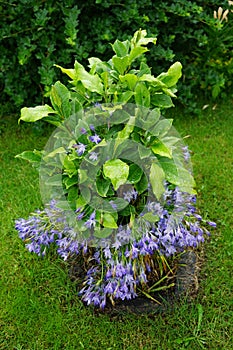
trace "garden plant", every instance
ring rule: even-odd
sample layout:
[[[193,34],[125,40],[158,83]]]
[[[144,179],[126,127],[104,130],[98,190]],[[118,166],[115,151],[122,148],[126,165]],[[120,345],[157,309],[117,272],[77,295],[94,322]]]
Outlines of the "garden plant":
[[[183,140],[172,126],[173,119],[164,119],[163,112],[174,105],[172,99],[176,98],[177,83],[182,74],[182,66],[180,62],[176,62],[166,71],[155,77],[146,61],[146,54],[156,43],[156,37],[147,37],[147,30],[137,30],[131,39],[123,41],[117,40],[112,44],[114,55],[107,62],[95,57],[88,58],[88,70],[77,60],[72,68],[57,67],[70,78],[68,87],[59,81],[51,86],[50,104],[28,108],[22,107],[20,121],[29,122],[45,121],[56,127],[43,150],[26,151],[16,156],[28,160],[39,169],[40,185],[44,207],[32,213],[28,219],[18,219],[15,224],[20,238],[24,241],[28,250],[44,257],[49,249],[55,250],[62,258],[68,262],[74,259],[82,269],[79,293],[85,304],[104,309],[109,303],[113,305],[122,300],[129,300],[142,295],[158,303],[155,292],[173,289],[180,257],[187,251],[196,250],[209,234],[208,227],[217,225],[213,222],[202,219],[196,207],[196,193],[189,151]]]

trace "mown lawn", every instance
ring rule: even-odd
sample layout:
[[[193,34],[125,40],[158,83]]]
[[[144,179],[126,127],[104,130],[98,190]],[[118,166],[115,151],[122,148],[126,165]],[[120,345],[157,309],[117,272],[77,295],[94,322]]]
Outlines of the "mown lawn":
[[[174,124],[182,136],[187,136],[186,141],[192,151],[192,158],[198,193],[198,205],[202,214],[219,225],[209,242],[205,244],[205,260],[201,270],[199,295],[196,300],[191,303],[182,302],[175,310],[162,315],[144,317],[124,314],[120,317],[111,317],[107,315],[96,315],[91,308],[84,307],[75,293],[75,287],[69,279],[64,263],[52,255],[42,259],[27,252],[14,229],[14,220],[20,217],[27,218],[30,212],[41,206],[37,172],[27,163],[13,157],[26,149],[41,148],[49,135],[49,131],[39,132],[30,125],[18,125],[16,117],[5,117],[0,124],[0,216],[1,238],[0,261],[1,274],[0,317],[0,348],[15,350],[79,349],[130,350],[141,349],[145,350],[214,349],[225,350],[232,349],[233,329],[233,300],[232,293],[233,287],[232,264],[233,248],[233,196],[232,192],[233,170],[233,103],[229,100],[226,104],[217,106],[214,110],[209,106],[199,117],[184,117],[179,109],[173,109]]]

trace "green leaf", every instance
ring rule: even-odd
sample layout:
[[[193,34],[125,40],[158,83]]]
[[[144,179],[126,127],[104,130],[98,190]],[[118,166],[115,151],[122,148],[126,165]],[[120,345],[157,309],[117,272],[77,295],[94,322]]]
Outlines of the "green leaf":
[[[85,182],[86,182],[87,178],[88,180],[87,170],[81,169],[79,167],[78,172],[78,183],[81,184]]]
[[[60,147],[47,154],[43,157],[44,162],[45,161],[48,161],[48,158],[54,158],[54,156],[56,156],[58,154],[66,154],[66,149],[65,151],[64,147]]]
[[[103,197],[106,197],[109,189],[110,183],[110,181],[109,180],[104,178],[100,178],[98,177],[96,181],[96,186],[98,194]]]
[[[114,56],[112,59],[113,64],[115,69],[122,75],[124,74],[124,73],[127,69],[129,65],[129,58],[128,56],[122,57],[120,57]]]
[[[147,213],[143,215],[143,219],[145,219],[145,220],[153,223],[159,221],[159,217],[158,215],[154,215],[151,213]]]
[[[161,166],[155,163],[152,163],[150,171],[150,181],[153,191],[154,194],[158,200],[160,199],[165,190],[164,186],[165,174]]]
[[[87,72],[83,66],[79,63],[76,60],[75,65],[75,81],[81,81],[84,87],[88,90],[92,92],[96,92],[101,95],[103,94],[103,85],[100,78],[97,74],[93,75]]]
[[[74,185],[78,183],[78,178],[76,177],[71,177],[73,178],[67,177],[66,176],[63,180],[64,186],[65,184],[66,189],[68,189]]]
[[[64,174],[66,174],[70,177],[71,177],[76,174],[78,173],[78,169],[76,169],[76,167],[74,163],[70,158],[69,156],[66,156],[64,159],[63,165],[64,169]]]
[[[131,164],[129,167],[129,172],[128,181],[132,183],[135,183],[139,182],[143,174],[143,170],[136,164]]]
[[[116,53],[117,57],[123,57],[127,55],[129,50],[130,44],[131,43],[127,40],[122,42],[117,39],[112,46],[114,52]]]
[[[151,102],[154,106],[156,106],[162,108],[169,108],[174,106],[173,101],[172,103],[171,97],[166,95],[167,94],[159,93],[155,93],[152,95]]]
[[[78,190],[76,186],[74,186],[69,189],[67,198],[72,207],[73,210],[77,209],[76,208],[76,202],[78,198]]]
[[[126,91],[119,95],[118,100],[118,102],[125,103],[129,101],[134,94],[134,92],[130,91]]]
[[[109,237],[112,233],[112,229],[110,228],[104,227],[106,228],[95,228],[94,232],[94,236],[98,238],[102,238],[103,239]]]
[[[147,177],[143,172],[143,174],[139,182],[134,184],[134,186],[138,193],[140,194],[147,190],[148,186],[148,182]]]
[[[160,118],[160,110],[158,108],[154,108],[154,109],[150,111],[150,112],[147,116],[145,120],[143,122],[143,127],[148,130],[149,129],[157,123]]]
[[[124,75],[120,75],[119,78],[119,79],[122,83],[126,82],[128,86],[128,88],[132,91],[133,91],[135,87],[137,82],[138,82],[138,77],[136,75],[132,74],[128,74]]]
[[[183,191],[191,194],[195,194],[195,190],[194,189],[195,185],[195,181],[192,175],[192,174],[178,163],[176,165],[175,160],[166,158],[167,159],[160,159],[160,164],[162,167],[165,173],[166,180],[175,185],[179,186],[179,188]]]
[[[167,147],[164,143],[157,139],[153,144],[151,147],[152,150],[154,154],[158,154],[158,155],[170,158],[172,158],[172,150]]]
[[[152,135],[153,135],[160,138],[164,137],[168,132],[171,128],[172,127],[173,119],[163,119],[159,121],[151,131]]]
[[[166,73],[162,73],[156,78],[158,79],[164,83],[168,88],[174,86],[182,75],[182,66],[180,62],[175,62],[168,70]]]
[[[116,190],[127,181],[128,176],[129,172],[129,166],[124,162],[119,159],[114,159],[108,161],[104,163],[103,168],[104,175],[110,179],[112,183],[115,190]]]
[[[30,107],[25,107],[21,109],[21,117],[19,118],[19,122],[22,120],[26,122],[34,122],[46,117],[50,114],[58,113],[53,109],[53,108],[46,104],[42,106]]]
[[[133,132],[135,124],[135,117],[130,117],[129,121],[128,122],[122,130],[118,132],[118,133],[116,141],[119,140],[124,140],[128,139],[130,134]]]
[[[138,144],[138,150],[140,158],[141,159],[147,158],[151,156],[152,154],[151,149],[149,148],[147,148],[141,144]]]
[[[130,64],[137,58],[141,56],[144,53],[149,51],[148,49],[144,47],[138,46],[139,47],[134,47],[130,52],[129,56],[129,60]]]
[[[47,183],[46,181],[46,185],[55,186],[63,187],[62,186],[62,174],[56,174],[48,178]]]
[[[150,94],[145,84],[143,83],[138,83],[135,89],[135,100],[136,104],[140,106],[144,106],[149,108],[150,106]]]
[[[54,66],[60,68],[62,72],[63,73],[67,74],[73,81],[75,78],[75,69],[66,69],[56,64],[54,64]]]
[[[79,198],[82,197],[85,202],[85,203],[89,203],[91,199],[91,192],[89,188],[85,186],[81,186],[83,187],[80,186],[80,188],[81,196],[79,196]],[[77,198],[76,205],[78,201],[78,200]]]
[[[147,32],[148,31],[140,29],[134,33],[133,38],[131,40],[131,46],[133,47],[135,46],[148,45],[148,43],[151,43],[156,44],[157,38],[146,38]]]
[[[15,158],[20,158],[26,160],[35,165],[36,162],[36,166],[40,166],[39,165],[41,161],[42,156],[42,152],[40,151],[35,150],[33,151],[25,151],[20,154],[16,155]]]
[[[157,78],[156,79],[153,75],[149,74],[143,74],[139,79],[139,81],[144,81],[148,82],[154,86],[157,86],[161,88],[166,88],[167,86]]]
[[[110,123],[111,121],[112,125],[118,124],[125,123],[129,120],[130,116],[126,111],[122,110],[116,110],[116,112],[115,110],[111,116]]]
[[[76,208],[78,209],[79,208],[83,208],[87,203],[87,202],[80,194],[76,201]]]
[[[66,119],[70,117],[71,111],[70,96],[70,92],[66,87],[65,85],[58,81],[52,87],[50,96],[51,102],[54,108],[58,113],[61,117],[62,119]]]
[[[118,226],[113,216],[114,215],[112,215],[109,213],[103,213],[103,226],[109,228],[118,228]]]

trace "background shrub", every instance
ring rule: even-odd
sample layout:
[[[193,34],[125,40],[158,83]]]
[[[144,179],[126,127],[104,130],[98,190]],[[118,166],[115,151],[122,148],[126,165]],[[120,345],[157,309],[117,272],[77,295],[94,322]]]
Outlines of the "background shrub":
[[[106,43],[128,38],[139,28],[146,29],[149,36],[158,36],[157,45],[151,49],[147,57],[148,64],[152,67],[152,73],[157,74],[161,71],[168,69],[172,62],[179,60],[183,66],[183,79],[180,83],[179,92],[179,101],[183,103],[189,111],[197,112],[197,103],[201,95],[206,100],[214,99],[232,91],[231,77],[233,70],[232,47],[233,31],[233,13],[229,10],[227,23],[222,17],[215,19],[213,15],[220,5],[224,11],[230,7],[228,1],[217,1],[213,0],[205,1],[190,1],[182,0],[157,2],[144,0],[138,2],[134,0],[128,0],[124,2],[117,0],[89,0],[84,2],[79,0],[42,1],[28,0],[15,1],[0,2],[0,15],[1,23],[0,34],[1,42],[0,77],[1,105],[6,105],[13,110],[17,110],[24,105],[30,106],[44,103],[49,93],[49,86],[58,79],[62,80],[59,70],[52,65],[56,64],[67,67],[73,66],[75,58],[86,66],[86,57],[96,56],[106,60],[111,56],[111,47]]]

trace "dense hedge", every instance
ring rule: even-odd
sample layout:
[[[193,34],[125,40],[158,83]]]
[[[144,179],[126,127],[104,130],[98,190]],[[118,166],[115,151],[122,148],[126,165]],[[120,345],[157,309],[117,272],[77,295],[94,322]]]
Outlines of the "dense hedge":
[[[179,0],[161,2],[144,0],[139,1],[131,0],[122,1],[116,0],[89,0],[85,1],[65,0],[56,1],[50,0],[11,0],[7,2],[0,2],[0,18],[1,22],[0,35],[1,40],[0,77],[1,106],[7,103],[14,109],[18,109],[24,105],[34,105],[45,102],[51,85],[58,79],[63,80],[58,69],[52,66],[56,63],[65,67],[72,66],[75,59],[86,65],[86,58],[91,55],[107,60],[112,51],[109,42],[114,42],[116,38],[123,40],[127,38],[140,28],[147,30],[148,36],[157,35],[157,45],[151,49],[146,58],[154,74],[159,74],[163,70],[168,68],[172,62],[180,60],[183,66],[183,79],[179,91],[180,101],[194,111],[201,91],[201,95],[208,99],[222,96],[232,90],[231,78],[233,71],[232,45],[233,35],[233,13],[228,13],[228,21],[214,18],[213,14],[221,5],[224,11],[230,7],[228,1],[200,0],[193,1]]]

